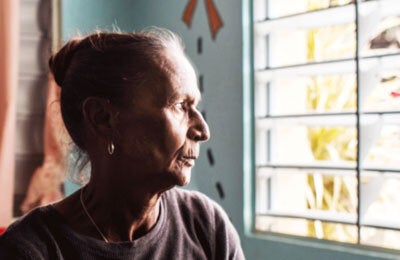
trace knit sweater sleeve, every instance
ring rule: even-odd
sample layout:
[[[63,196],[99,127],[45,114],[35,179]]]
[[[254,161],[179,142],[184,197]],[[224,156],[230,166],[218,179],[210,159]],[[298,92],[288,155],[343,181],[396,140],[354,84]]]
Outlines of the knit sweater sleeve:
[[[232,260],[230,259],[238,260],[245,259],[242,249],[239,236],[236,230],[225,212],[218,204],[213,202],[214,206],[215,232],[215,259],[221,259]]]
[[[14,244],[7,243],[5,239],[2,239],[2,237],[0,237],[0,259],[13,259],[17,260],[28,259],[34,259],[34,255],[30,255],[23,249],[19,246],[17,246]],[[38,259],[40,258],[35,258]]]
[[[0,241],[0,259],[26,259],[25,257],[16,250],[8,247],[1,243],[1,239]]]
[[[44,214],[40,214],[42,210],[34,210],[29,214],[22,217],[9,226],[9,227],[0,237],[0,259],[33,259],[38,260],[47,258],[46,252],[50,246],[48,243],[50,239],[46,234],[48,231],[47,226],[43,224],[44,218]]]
[[[210,250],[210,254],[208,258],[222,260],[232,260],[230,259],[238,260],[245,259],[242,249],[239,236],[235,228],[223,208],[217,203],[200,192],[192,191],[183,193],[190,196],[185,198],[185,207],[188,207],[188,212],[195,219],[194,223],[199,223],[202,228],[196,229],[205,230],[203,236],[200,236],[197,230],[198,235],[202,244],[209,244]]]

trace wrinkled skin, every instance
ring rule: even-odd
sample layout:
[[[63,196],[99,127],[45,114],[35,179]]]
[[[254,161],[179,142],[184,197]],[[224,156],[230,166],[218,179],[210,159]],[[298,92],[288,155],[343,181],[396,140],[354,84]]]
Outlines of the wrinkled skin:
[[[158,84],[142,87],[140,92],[136,93],[133,102],[119,114],[118,121],[119,134],[120,138],[116,144],[120,156],[126,157],[126,167],[135,169],[136,178],[150,178],[160,182],[164,181],[166,185],[186,185],[190,180],[191,170],[199,153],[200,142],[208,140],[209,136],[208,127],[201,114],[196,107],[200,101],[201,96],[197,86],[196,74],[187,59],[182,55],[167,52],[167,61],[162,69],[167,77]]]

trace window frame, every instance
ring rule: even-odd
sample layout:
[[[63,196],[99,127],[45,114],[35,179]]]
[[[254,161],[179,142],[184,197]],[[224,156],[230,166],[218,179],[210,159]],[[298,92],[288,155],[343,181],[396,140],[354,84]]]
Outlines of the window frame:
[[[254,30],[253,7],[253,1],[249,0],[243,1],[243,41],[244,45],[243,54],[243,116],[244,138],[244,149],[243,153],[244,163],[244,226],[245,234],[248,239],[253,239],[265,241],[272,241],[285,244],[300,245],[301,247],[331,250],[341,253],[355,254],[365,256],[373,256],[385,258],[393,258],[399,256],[399,250],[390,249],[359,244],[353,244],[321,239],[268,232],[262,233],[255,231],[256,203],[255,186],[256,188],[256,157],[255,138],[256,124],[254,92],[255,88],[254,44]],[[357,91],[359,85],[359,69],[360,57],[358,52],[355,57],[357,71],[356,75],[357,79]],[[357,101],[357,130],[359,129],[360,111],[359,107],[360,102]],[[358,179],[360,174],[359,164],[357,160],[356,166]],[[357,7],[359,0],[354,3],[357,14]],[[356,36],[358,39],[358,29],[356,29]],[[360,97],[357,92],[357,99]],[[361,185],[357,185],[359,190]],[[354,23],[358,24],[357,19]],[[360,48],[356,48],[357,52]]]

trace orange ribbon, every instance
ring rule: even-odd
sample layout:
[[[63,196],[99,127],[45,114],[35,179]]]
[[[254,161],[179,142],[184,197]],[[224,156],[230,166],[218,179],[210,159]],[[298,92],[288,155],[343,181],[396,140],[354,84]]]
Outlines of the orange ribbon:
[[[204,0],[206,8],[208,19],[210,29],[212,37],[215,40],[217,34],[219,30],[223,25],[223,24],[222,20],[214,3],[213,0]],[[189,1],[185,8],[182,19],[187,26],[190,28],[193,17],[194,12],[197,4],[197,0],[189,0]]]

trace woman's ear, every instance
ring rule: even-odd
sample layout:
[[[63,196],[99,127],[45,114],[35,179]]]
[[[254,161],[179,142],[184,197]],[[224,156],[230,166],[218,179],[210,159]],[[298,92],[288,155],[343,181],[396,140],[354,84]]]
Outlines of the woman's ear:
[[[113,133],[115,126],[115,113],[112,105],[109,100],[103,98],[97,97],[89,97],[84,100],[82,105],[82,109],[84,118],[84,122],[89,129],[90,133],[96,135],[100,136],[104,138],[108,138],[113,135]]]

